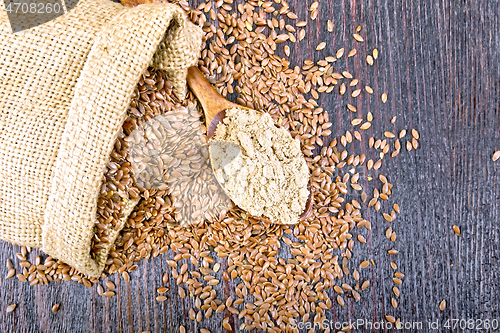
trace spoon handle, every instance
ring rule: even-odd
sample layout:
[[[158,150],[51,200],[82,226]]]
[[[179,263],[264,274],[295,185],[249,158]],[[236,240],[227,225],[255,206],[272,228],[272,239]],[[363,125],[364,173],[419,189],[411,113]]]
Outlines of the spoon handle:
[[[190,88],[198,100],[205,113],[205,119],[207,126],[211,123],[216,114],[224,110],[235,106],[236,104],[228,101],[219,94],[215,89],[207,80],[201,71],[197,67],[193,66],[193,67],[188,68],[187,83]]]

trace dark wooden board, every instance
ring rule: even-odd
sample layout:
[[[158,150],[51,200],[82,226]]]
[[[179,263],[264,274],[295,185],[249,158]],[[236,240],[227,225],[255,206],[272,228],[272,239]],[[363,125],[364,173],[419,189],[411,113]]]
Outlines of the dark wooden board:
[[[366,41],[357,49],[362,55],[377,46],[381,56],[374,66],[368,68],[359,56],[341,63],[358,77],[368,79],[375,91],[373,98],[360,97],[356,101],[358,107],[369,108],[374,114],[373,126],[364,135],[381,137],[382,131],[416,127],[420,133],[420,148],[388,160],[379,172],[389,176],[394,187],[390,202],[399,202],[401,213],[392,225],[399,234],[394,245],[383,236],[388,224],[379,213],[369,209],[366,213],[373,226],[366,246],[356,246],[353,252],[353,258],[373,258],[376,264],[363,272],[363,277],[372,280],[372,286],[362,294],[362,303],[350,299],[344,307],[335,305],[326,317],[334,321],[365,319],[372,322],[383,320],[385,315],[400,317],[403,322],[423,322],[422,332],[448,332],[442,325],[448,319],[500,320],[499,259],[500,247],[500,161],[493,162],[490,157],[500,146],[500,23],[500,1],[417,0],[377,1],[322,1],[318,19],[307,24],[306,39],[297,47],[292,46],[291,63],[301,65],[304,59],[316,59],[333,54],[338,47],[353,45],[352,33],[359,23]],[[222,333],[222,313],[196,324],[186,317],[192,300],[178,298],[174,283],[168,294],[171,300],[163,303],[155,302],[155,289],[162,284],[161,275],[168,270],[165,255],[138,263],[139,269],[132,273],[130,285],[115,275],[109,278],[117,284],[117,296],[110,299],[97,295],[96,289],[69,282],[31,287],[14,279],[5,280],[5,259],[14,257],[19,247],[0,242],[0,329],[4,332],[177,332],[178,325],[185,325],[190,333],[204,327]],[[332,135],[337,137],[349,129],[352,115],[344,111],[347,100],[334,93],[320,97],[320,105],[328,110],[334,123]],[[390,303],[393,270],[389,266],[387,251],[392,246],[401,252],[394,259],[405,276],[398,309],[394,310]],[[312,1],[289,0],[290,7],[302,19],[308,16],[307,9]],[[5,306],[16,302],[19,306],[13,313],[5,314]],[[440,330],[429,330],[428,323],[437,319],[440,323]],[[328,18],[334,22],[335,28],[331,34],[325,29]],[[320,53],[314,49],[321,40],[329,45]],[[438,305],[443,298],[447,300],[447,309],[439,312]],[[50,311],[53,303],[61,303],[60,311],[54,314]],[[451,229],[454,224],[460,226],[462,235],[456,236]],[[387,91],[389,101],[384,105],[378,96]],[[389,123],[392,116],[398,116],[395,124]],[[472,331],[454,328],[453,332]],[[357,329],[362,333],[373,330]]]

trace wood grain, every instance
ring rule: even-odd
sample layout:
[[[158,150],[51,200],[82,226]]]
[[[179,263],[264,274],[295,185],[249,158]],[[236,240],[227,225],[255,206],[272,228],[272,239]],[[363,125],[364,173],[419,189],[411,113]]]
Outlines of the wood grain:
[[[359,54],[365,54],[377,46],[381,53],[374,66],[368,67],[359,56],[339,63],[358,77],[369,81],[375,93],[369,99],[363,94],[354,101],[334,93],[320,96],[319,105],[328,110],[333,121],[332,135],[339,136],[351,127],[352,114],[345,112],[345,104],[356,102],[355,107],[372,110],[374,117],[373,126],[362,135],[380,137],[383,131],[416,128],[421,133],[420,148],[388,160],[380,172],[388,176],[394,187],[390,203],[399,202],[401,213],[392,225],[399,237],[393,245],[383,235],[388,224],[377,211],[367,210],[366,215],[374,229],[366,237],[369,243],[354,248],[351,269],[363,259],[373,259],[376,264],[363,272],[362,279],[370,279],[373,285],[362,294],[361,304],[348,299],[345,307],[336,306],[326,314],[333,321],[357,320],[380,321],[390,314],[406,322],[423,321],[423,332],[448,332],[444,328],[434,331],[428,329],[427,322],[439,320],[441,325],[448,319],[500,319],[499,263],[500,249],[500,163],[490,160],[494,151],[500,149],[500,23],[500,2],[449,0],[423,1],[342,0],[321,2],[318,18],[307,25],[306,37],[300,46],[292,47],[290,59],[292,66],[302,64],[303,59],[320,59],[341,47],[357,46]],[[5,280],[5,259],[14,257],[20,247],[0,242],[0,329],[5,332],[178,332],[178,325],[184,325],[188,332],[198,332],[200,328],[209,328],[213,333],[222,331],[221,320],[230,313],[219,313],[197,324],[186,317],[193,300],[178,298],[176,283],[169,282],[169,302],[155,302],[155,289],[162,284],[162,274],[169,271],[166,260],[172,253],[138,263],[138,269],[131,273],[131,282],[127,283],[118,276],[109,277],[117,286],[117,296],[109,299],[97,295],[96,289],[70,282],[31,287],[14,279]],[[401,252],[393,258],[405,276],[397,311],[390,303],[393,270],[389,266],[388,249],[393,247]],[[308,17],[307,9],[312,1],[289,0],[290,7],[301,18]],[[365,44],[353,42],[352,34],[357,25],[361,25]],[[234,282],[225,282],[221,291],[226,298],[234,288]],[[14,312],[7,315],[3,309],[12,302],[19,305]],[[336,28],[330,34],[325,27],[329,18]],[[381,103],[379,95],[386,91],[389,97],[386,104]],[[323,51],[314,51],[320,41],[328,42]],[[49,311],[54,303],[62,303],[57,314]],[[461,236],[453,234],[454,223],[461,228]],[[439,311],[439,302],[447,300],[447,309]],[[389,123],[392,116],[398,116],[395,124]],[[469,331],[455,328],[452,332]],[[236,319],[230,316],[233,327]],[[373,331],[360,328],[359,332]]]

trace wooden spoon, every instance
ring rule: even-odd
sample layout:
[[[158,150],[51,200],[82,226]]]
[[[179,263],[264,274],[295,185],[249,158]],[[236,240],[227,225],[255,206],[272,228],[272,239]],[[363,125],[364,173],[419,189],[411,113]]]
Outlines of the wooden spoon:
[[[193,66],[188,69],[187,83],[191,90],[197,98],[204,112],[207,130],[207,136],[209,139],[213,137],[215,133],[218,124],[223,120],[226,115],[226,110],[234,107],[251,110],[249,108],[231,102],[222,97],[208,81],[198,68]],[[305,206],[304,212],[301,215],[301,219],[304,220],[309,216],[312,210],[312,198],[311,185],[309,182],[309,190],[310,194]],[[277,123],[276,126],[280,127]]]

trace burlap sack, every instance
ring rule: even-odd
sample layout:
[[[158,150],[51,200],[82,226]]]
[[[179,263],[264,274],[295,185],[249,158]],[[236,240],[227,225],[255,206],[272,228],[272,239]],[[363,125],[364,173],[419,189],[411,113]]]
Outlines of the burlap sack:
[[[105,0],[81,0],[77,6],[67,14],[43,25],[15,34],[10,33],[5,14],[0,17],[0,92],[0,237],[9,242],[41,248],[47,253],[66,262],[89,276],[99,276],[110,249],[103,249],[95,261],[89,255],[97,209],[96,204],[105,166],[109,159],[117,134],[123,123],[131,96],[140,76],[149,65],[166,70],[179,95],[184,94],[187,68],[197,62],[201,45],[202,31],[188,21],[180,8],[170,4],[148,4],[130,8]],[[132,210],[128,207],[122,219]]]

